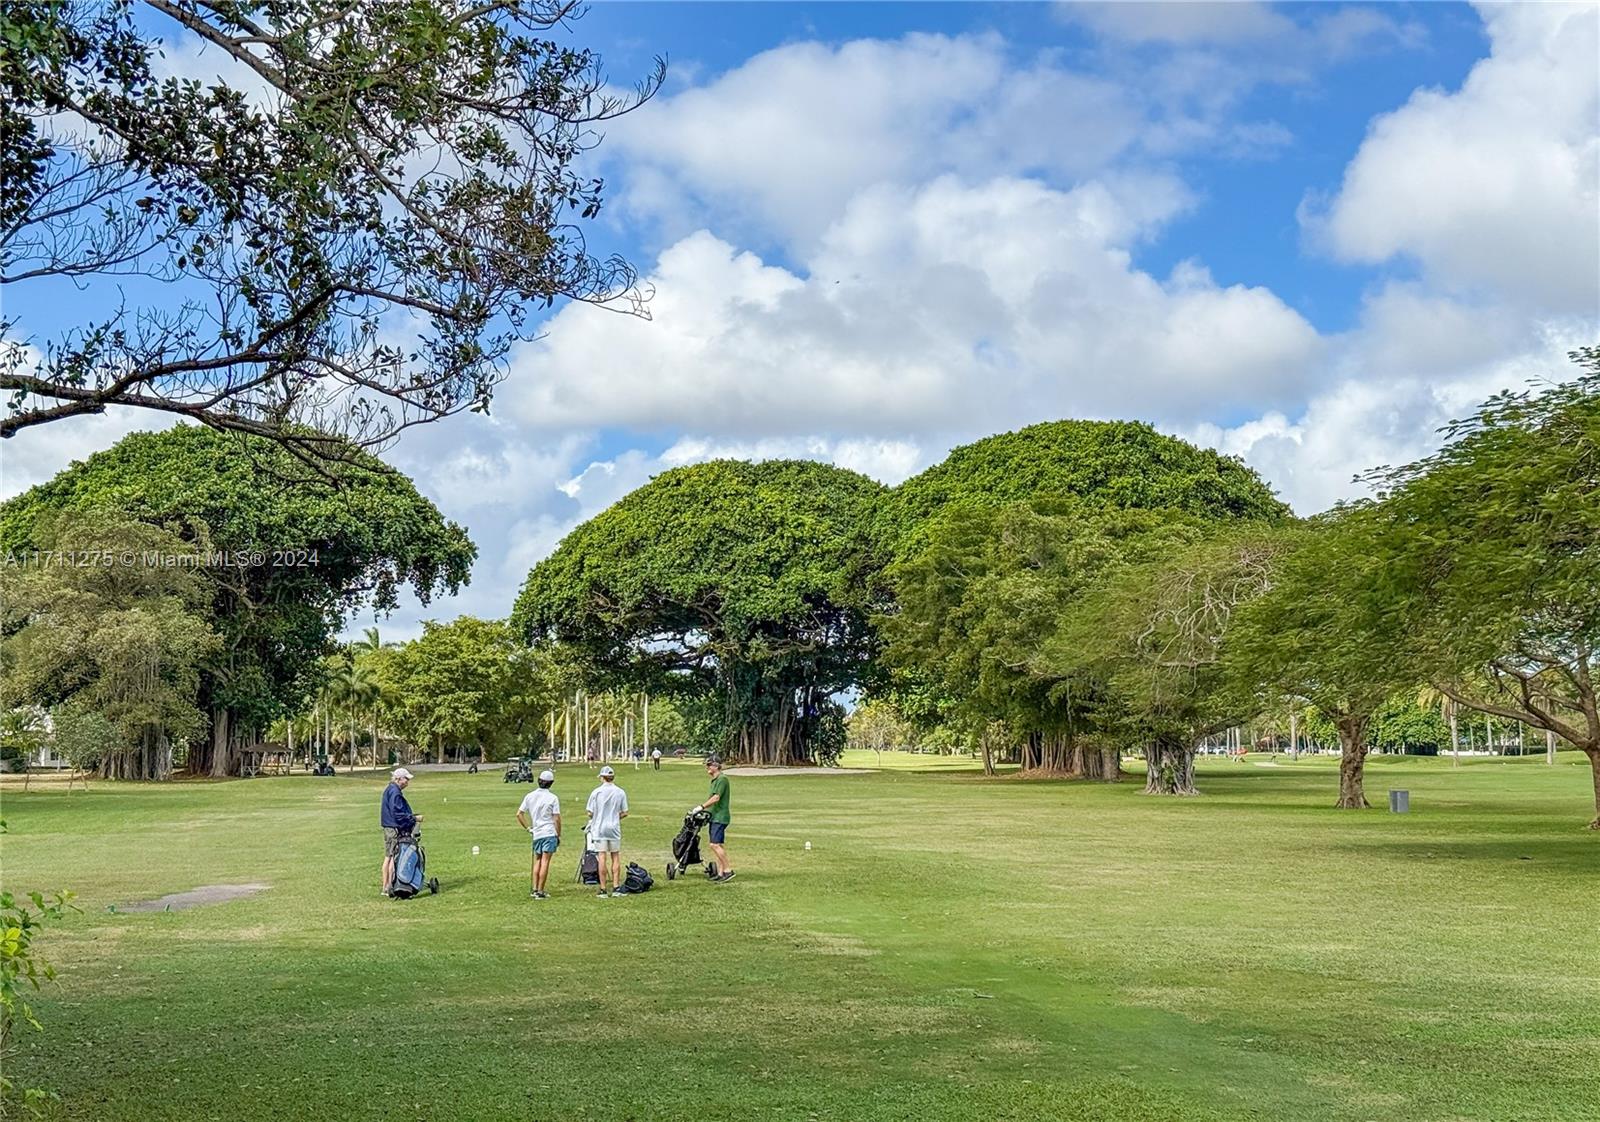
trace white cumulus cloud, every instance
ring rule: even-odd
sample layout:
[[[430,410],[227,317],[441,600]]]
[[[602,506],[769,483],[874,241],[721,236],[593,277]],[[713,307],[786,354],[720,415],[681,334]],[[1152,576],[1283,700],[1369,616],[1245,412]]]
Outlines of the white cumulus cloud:
[[[851,435],[1006,427],[1042,416],[1134,414],[1166,416],[1295,398],[1323,343],[1304,319],[1265,288],[1217,285],[1199,265],[1186,264],[1164,279],[1133,266],[1131,248],[1186,204],[1183,189],[1168,180],[1140,178],[1056,190],[1031,180],[1006,179],[970,185],[947,176],[918,189],[877,187],[860,194],[826,232],[800,272],[772,266],[702,230],[665,250],[649,278],[657,293],[649,322],[602,316],[577,306],[555,316],[544,338],[518,353],[505,407],[528,426],[674,430],[724,436]]]
[[[1378,264],[1397,257],[1415,260],[1431,283],[1445,288],[1487,291],[1508,302],[1552,311],[1593,315],[1600,306],[1600,35],[1600,9],[1590,3],[1486,5],[1482,10],[1491,45],[1491,55],[1476,64],[1459,90],[1418,89],[1404,106],[1375,120],[1325,213],[1307,212],[1314,233],[1342,259]]]

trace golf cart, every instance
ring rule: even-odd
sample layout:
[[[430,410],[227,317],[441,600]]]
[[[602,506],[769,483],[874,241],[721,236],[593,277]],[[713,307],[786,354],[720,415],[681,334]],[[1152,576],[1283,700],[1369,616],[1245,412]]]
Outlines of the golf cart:
[[[520,756],[508,760],[503,781],[507,783],[533,783],[535,775],[532,757]]]

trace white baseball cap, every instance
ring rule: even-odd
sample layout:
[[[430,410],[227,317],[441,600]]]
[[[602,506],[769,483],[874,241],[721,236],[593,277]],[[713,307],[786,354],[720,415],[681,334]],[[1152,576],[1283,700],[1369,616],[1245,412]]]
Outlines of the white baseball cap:
[[[600,777],[614,777],[615,773],[612,767],[608,765],[601,767],[599,774]]]
[[[538,777],[540,782],[553,782],[555,779],[555,775],[552,771],[547,769],[541,772]]]
[[[398,767],[392,773],[392,779],[409,779],[413,778],[413,773],[403,767]]]

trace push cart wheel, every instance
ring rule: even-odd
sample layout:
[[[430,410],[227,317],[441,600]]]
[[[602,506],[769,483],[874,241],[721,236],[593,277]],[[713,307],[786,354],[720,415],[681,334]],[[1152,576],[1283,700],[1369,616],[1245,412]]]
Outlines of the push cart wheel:
[[[437,894],[439,891],[439,882],[437,878],[431,878],[428,882],[428,887],[431,894]]]
[[[669,863],[666,869],[666,875],[668,880],[671,881],[676,878],[676,870],[673,864]]]

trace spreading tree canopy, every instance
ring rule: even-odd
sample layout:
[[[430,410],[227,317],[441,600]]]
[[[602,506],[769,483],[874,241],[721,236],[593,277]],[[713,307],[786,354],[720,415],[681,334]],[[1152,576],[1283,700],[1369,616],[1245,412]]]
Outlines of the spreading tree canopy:
[[[1060,421],[995,436],[955,450],[947,460],[894,489],[876,525],[882,549],[897,558],[890,571],[897,617],[887,624],[896,676],[893,689],[904,710],[925,725],[958,719],[975,728],[999,718],[1024,739],[1024,766],[1114,776],[1116,753],[1110,742],[1088,743],[1087,708],[1103,685],[1083,668],[1065,676],[1039,662],[1043,645],[1094,582],[1125,565],[1143,563],[1223,522],[1285,520],[1289,511],[1254,473],[1237,461],[1158,433],[1148,425],[1124,422]]]
[[[6,58],[0,73],[0,153],[6,173],[0,205],[0,282],[42,300],[96,283],[105,299],[77,300],[83,318],[53,338],[24,337],[14,317],[0,316],[0,389],[10,391],[0,435],[117,405],[155,409],[286,442],[323,457],[346,449],[330,432],[364,445],[385,441],[407,425],[489,405],[508,347],[531,330],[528,312],[562,298],[643,308],[630,265],[590,254],[581,228],[600,211],[603,184],[577,170],[603,124],[650,98],[665,74],[660,61],[634,90],[608,94],[596,55],[564,40],[568,22],[583,14],[576,0],[408,0],[339,4],[310,0],[9,0],[0,10]],[[231,73],[208,81],[161,75],[162,36],[175,34],[201,41]]]
[[[915,550],[923,540],[921,529],[935,513],[954,502],[991,506],[1049,496],[1076,498],[1088,506],[1133,509],[1166,509],[1208,519],[1282,519],[1290,513],[1254,471],[1238,460],[1157,432],[1142,422],[1065,420],[1038,424],[993,436],[954,449],[945,460],[897,486],[885,504],[880,529],[899,556]]]
[[[373,661],[387,713],[395,727],[413,743],[442,753],[446,748],[468,748],[484,758],[523,751],[545,735],[544,718],[556,704],[555,680],[540,653],[519,643],[506,622],[465,616],[447,623],[425,622],[423,634],[418,639],[382,651]]]
[[[1250,717],[1255,703],[1249,691],[1238,689],[1224,666],[1235,614],[1262,594],[1287,543],[1281,529],[1252,523],[1204,532],[1199,524],[1168,523],[1158,535],[1147,535],[1136,544],[1148,559],[1109,568],[1063,615],[1036,658],[1036,672],[1048,681],[1093,683],[1095,687],[1086,715],[1099,736],[1122,750],[1143,752],[1147,762],[1146,791],[1151,794],[1194,794],[1193,756],[1199,741]]]
[[[1365,809],[1364,768],[1374,720],[1396,692],[1420,680],[1412,631],[1396,604],[1412,585],[1409,573],[1391,562],[1386,517],[1379,518],[1371,505],[1358,505],[1318,518],[1284,539],[1286,547],[1269,573],[1265,593],[1240,608],[1226,654],[1230,675],[1268,701],[1284,696],[1312,705],[1336,730],[1341,748],[1339,809]]]
[[[870,671],[876,644],[870,616],[881,606],[877,563],[870,546],[869,523],[884,488],[860,474],[808,461],[718,461],[667,471],[570,533],[553,555],[531,570],[512,619],[529,641],[560,639],[583,651],[598,672],[648,689],[669,686],[721,700],[723,748],[738,757],[767,764],[812,758],[830,695],[860,683]]]
[[[1093,675],[1070,673],[1042,661],[1047,643],[1096,583],[1118,568],[1151,558],[1195,536],[1195,521],[1168,512],[1100,510],[1073,501],[1042,499],[996,507],[954,504],[924,527],[924,546],[889,570],[897,595],[895,610],[883,620],[888,659],[895,668],[916,675],[923,695],[941,698],[940,719],[980,727],[983,721],[1003,720],[1021,735],[1023,767],[1052,771],[1084,771],[1106,778],[1116,774],[1116,753],[1108,743],[1102,756],[1089,714],[1100,692]],[[1093,742],[1093,754],[1086,760],[1083,750]]]
[[[122,562],[127,559],[174,554],[187,546],[168,530],[97,511],[60,511],[41,519],[35,530],[41,555],[14,557],[0,571],[0,671],[4,706],[50,707],[57,718],[89,710],[111,730],[110,743],[94,756],[102,774],[112,778],[165,779],[171,772],[174,743],[199,740],[206,721],[197,704],[201,667],[219,651],[220,639],[210,622],[212,588],[203,573],[191,567]]]
[[[1374,474],[1387,491],[1378,511],[1394,608],[1409,622],[1409,641],[1440,691],[1463,705],[1553,732],[1585,752],[1593,768],[1596,812],[1592,826],[1600,830],[1600,602],[1600,346],[1573,353],[1581,374],[1566,384],[1498,395],[1453,428],[1439,453],[1407,466]]]
[[[399,588],[408,585],[422,601],[466,583],[476,551],[461,527],[448,521],[407,479],[353,448],[330,465],[328,481],[282,482],[299,467],[292,452],[273,442],[181,425],[161,433],[136,433],[0,506],[0,546],[16,552],[36,549],[46,517],[60,511],[100,512],[168,529],[192,547],[177,563],[198,565],[213,585],[211,616],[223,648],[203,666],[199,705],[210,717],[210,737],[190,751],[190,769],[226,775],[237,767],[237,751],[276,718],[298,710],[321,676],[321,660],[345,615],[359,603],[369,601],[381,611],[395,606]]]

